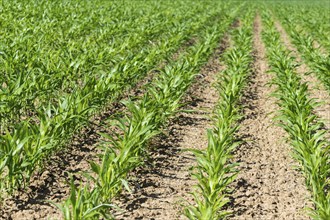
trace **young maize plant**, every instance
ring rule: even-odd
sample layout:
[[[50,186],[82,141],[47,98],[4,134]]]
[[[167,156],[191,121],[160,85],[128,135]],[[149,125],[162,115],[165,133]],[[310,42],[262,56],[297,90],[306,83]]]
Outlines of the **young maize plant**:
[[[201,36],[197,44],[188,48],[187,52],[180,57],[178,61],[166,67],[149,87],[145,95],[140,99],[134,102],[128,101],[124,103],[127,108],[129,113],[122,118],[118,118],[114,123],[121,132],[115,133],[113,137],[108,135],[103,135],[110,140],[104,147],[104,152],[101,156],[102,162],[99,164],[95,162],[91,162],[91,166],[92,170],[96,176],[94,180],[95,189],[99,194],[98,200],[74,203],[77,198],[71,195],[62,206],[62,210],[76,210],[76,204],[80,205],[79,210],[86,210],[90,209],[90,202],[97,204],[111,203],[114,197],[121,191],[123,186],[129,190],[129,187],[126,179],[129,172],[143,163],[143,160],[147,153],[147,148],[149,140],[159,133],[170,117],[174,116],[181,105],[180,101],[182,97],[200,68],[206,61],[216,46],[218,40],[229,25],[232,20],[233,13],[228,16],[223,13],[222,22],[213,26],[208,26],[197,36]],[[76,194],[72,190],[70,194]],[[74,219],[73,214],[69,216]],[[83,197],[78,199],[84,199]]]
[[[193,194],[196,204],[188,206],[185,210],[185,215],[190,219],[208,220],[223,219],[230,213],[221,209],[228,203],[227,193],[229,192],[228,185],[235,179],[237,172],[235,168],[237,164],[229,162],[233,151],[239,143],[235,138],[234,135],[238,128],[237,122],[240,117],[238,101],[240,100],[242,90],[251,71],[252,54],[252,37],[253,29],[252,27],[254,15],[250,10],[242,19],[241,27],[233,30],[231,36],[233,43],[233,47],[226,51],[223,58],[227,68],[220,75],[217,85],[220,98],[214,111],[213,120],[213,129],[207,131],[208,145],[206,150],[191,150],[194,154],[197,160],[197,164],[192,175],[197,179],[198,183]]]
[[[174,46],[178,39],[177,33],[180,37],[187,38],[190,29],[194,30],[202,21],[196,19],[195,13],[206,13],[198,7],[188,13],[184,10],[173,11],[177,16],[162,12],[154,13],[158,16],[149,16],[152,22],[145,22],[143,18],[135,17],[133,13],[128,26],[117,28],[111,26],[101,27],[98,22],[113,24],[108,19],[93,18],[98,15],[92,14],[91,20],[95,20],[94,29],[86,40],[86,33],[81,33],[78,39],[74,38],[56,36],[63,46],[59,48],[54,46],[48,47],[54,36],[45,36],[41,39],[32,40],[36,35],[42,34],[28,31],[23,35],[30,36],[23,42],[16,34],[12,35],[10,29],[5,32],[5,43],[12,45],[3,49],[3,70],[5,71],[4,80],[6,87],[1,97],[7,107],[3,113],[9,115],[10,124],[22,120],[22,117],[30,117],[39,109],[48,105],[50,100],[52,105],[56,106],[58,97],[64,96],[83,89],[89,93],[95,90],[95,83],[101,82],[104,87],[104,82],[100,80],[105,76],[109,76],[109,67],[118,72],[121,68],[129,69],[133,63],[136,70],[137,63],[149,63],[145,59],[148,54],[153,55],[167,53],[167,50],[161,50],[163,42],[169,40],[174,36],[174,42],[164,42]],[[37,25],[41,31],[45,28],[53,29],[45,25],[50,22],[42,20],[41,24]],[[129,33],[123,37],[115,34],[114,29]],[[68,23],[76,29],[84,29],[68,19]],[[118,81],[118,83],[128,84],[129,77],[126,81]],[[69,30],[61,29],[57,32],[64,32]],[[71,13],[75,12],[76,8],[71,8]],[[108,13],[100,9],[99,13]],[[41,10],[34,13],[42,13],[45,11]],[[155,44],[160,47],[157,51]],[[154,11],[152,7],[147,11]],[[150,51],[151,46],[156,49]],[[112,82],[116,79],[112,75]],[[32,47],[29,51],[26,47]],[[137,54],[141,55],[137,60]],[[132,59],[132,63],[126,62]],[[100,92],[100,91],[95,91],[96,95]],[[136,30],[137,25],[141,28]],[[123,17],[121,14],[116,17]],[[97,85],[98,89],[103,88]],[[109,40],[109,36],[114,37]],[[15,51],[20,51],[17,55]]]
[[[329,13],[328,12],[329,8],[325,7],[321,7],[315,4],[303,4],[307,2],[302,2],[299,4],[299,8],[291,6],[281,10],[283,12],[290,15],[289,17],[287,14],[285,20],[289,19],[293,22],[297,24],[303,31],[303,33],[307,33],[317,40],[329,53],[330,49],[330,26],[326,21],[330,19]]]
[[[289,135],[291,144],[293,148],[293,152],[294,158],[300,162],[302,171],[306,179],[306,183],[312,194],[312,200],[314,203],[314,209],[310,206],[310,213],[313,218],[323,220],[330,219],[330,203],[329,182],[330,168],[329,159],[330,161],[329,153],[330,147],[329,143],[324,136],[325,132],[322,128],[323,124],[319,120],[313,113],[313,109],[318,103],[314,100],[308,97],[308,87],[306,83],[300,83],[300,77],[296,74],[296,69],[298,65],[290,53],[281,42],[280,35],[275,28],[269,12],[263,12],[264,25],[263,38],[267,48],[267,54],[271,70],[276,76],[274,83],[277,87],[275,94],[279,101],[278,104],[280,108],[277,119],[279,120],[280,126],[284,128]]]
[[[178,24],[171,24],[174,26],[160,38],[157,46],[152,45],[145,47],[145,49],[133,57],[133,50],[125,57],[114,63],[110,73],[104,72],[90,76],[86,73],[84,77],[85,84],[80,88],[78,86],[68,93],[60,93],[58,99],[52,99],[36,108],[34,116],[15,125],[10,125],[7,129],[4,134],[0,136],[0,171],[1,175],[0,184],[1,189],[10,193],[15,189],[23,187],[28,183],[31,176],[36,169],[44,164],[44,160],[50,155],[63,146],[68,143],[73,134],[77,132],[82,126],[86,125],[93,114],[100,111],[105,104],[118,98],[123,91],[130,88],[137,82],[160,61],[170,55],[192,33],[209,23],[209,19],[220,12],[214,9],[209,17],[205,16],[201,13],[202,19],[195,18],[186,23]],[[1,100],[3,104],[1,109],[10,112],[12,108],[6,100]],[[16,99],[15,92],[8,90],[8,93],[15,94],[8,98]],[[62,78],[66,77],[58,75]]]
[[[100,55],[105,52],[114,55],[114,51],[108,51],[109,47],[104,47],[103,52],[91,39],[98,34],[100,27],[96,22],[109,22],[109,19],[98,19],[96,13],[91,13],[89,18],[96,21],[91,23],[95,27],[91,31],[88,41],[82,44],[82,41],[86,41],[85,32],[84,28],[89,28],[86,23],[73,23],[72,17],[78,17],[81,19],[87,8],[81,2],[77,9],[74,5],[67,4],[52,5],[52,3],[47,4],[43,1],[36,5],[27,0],[23,6],[24,10],[18,10],[23,7],[20,3],[13,1],[13,4],[3,4],[4,11],[11,16],[18,17],[17,13],[27,15],[29,19],[18,20],[12,19],[11,22],[15,24],[12,30],[10,25],[5,25],[5,30],[6,36],[3,40],[8,46],[3,48],[5,73],[8,92],[3,95],[9,95],[16,94],[7,101],[7,105],[11,106],[15,117],[20,116],[19,111],[24,117],[24,112],[50,99],[59,96],[58,91],[67,90],[78,83],[76,80],[80,79],[86,68],[91,66],[86,61],[92,63],[98,62],[91,55],[95,56],[93,52]],[[59,14],[63,13],[66,18],[65,24],[73,25],[71,27],[57,27],[51,15],[55,13]],[[49,14],[50,18],[39,19],[38,15],[47,11],[49,6],[54,7]],[[28,27],[20,31],[25,38],[15,33],[16,29],[20,28],[19,24]],[[53,34],[45,35],[43,29],[56,30]],[[106,28],[101,29],[109,35],[116,33]],[[133,18],[138,18],[138,11],[134,12],[129,8]],[[103,34],[103,39],[98,37],[98,43],[103,43],[107,40]],[[33,22],[36,27],[32,33],[29,22]],[[123,26],[129,29],[133,24],[134,19],[129,22],[130,26]],[[102,57],[104,61],[109,62],[107,57]],[[54,38],[57,39],[56,45],[52,42]],[[100,9],[99,14],[106,13]],[[113,28],[113,29],[122,31],[122,29]],[[105,5],[110,8],[113,5]],[[152,10],[152,7],[150,8],[149,16]],[[60,12],[55,10],[65,10]],[[71,32],[75,32],[73,37]],[[96,67],[101,67],[96,63]],[[38,103],[33,102],[37,99]]]
[[[277,17],[281,19],[284,26],[288,32],[294,44],[297,48],[301,54],[303,58],[307,63],[310,67],[313,72],[317,74],[317,76],[324,84],[330,95],[330,63],[329,54],[322,54],[319,48],[314,48],[314,40],[309,34],[303,33],[303,29],[297,27],[297,22],[293,18],[292,13],[287,12],[283,9],[277,9],[276,11]]]
[[[98,192],[98,188],[91,189],[89,185],[82,187],[77,187],[74,182],[73,177],[71,177],[70,186],[71,190],[70,199],[66,201],[64,205],[54,203],[50,201],[49,202],[56,206],[56,207],[60,209],[63,214],[63,219],[71,220],[74,219],[99,219],[100,216],[105,219],[109,219],[112,217],[103,210],[106,208],[116,208],[110,204],[100,204],[94,203],[100,200],[100,193]],[[72,206],[72,210],[70,209]]]
[[[97,66],[93,67],[92,74],[76,74],[76,70],[60,72],[65,74],[58,77],[68,79],[67,75],[73,75],[78,78],[71,80],[61,80],[66,83],[65,90],[69,89],[70,93],[63,91],[58,92],[58,87],[39,88],[39,85],[45,86],[46,85],[56,86],[58,83],[44,81],[33,73],[26,76],[20,76],[27,71],[22,71],[17,80],[13,73],[14,78],[9,78],[5,79],[7,84],[3,92],[2,101],[5,105],[1,115],[8,116],[11,122],[20,121],[24,115],[22,110],[18,111],[17,109],[24,109],[30,114],[41,109],[50,104],[58,108],[57,99],[51,98],[54,96],[59,97],[71,95],[73,92],[77,93],[94,94],[88,97],[95,102],[99,102],[105,99],[105,97],[109,97],[109,83],[114,83],[110,86],[116,88],[114,81],[118,80],[118,87],[122,88],[121,84],[130,84],[126,82],[131,78],[125,79],[122,74],[119,82],[118,76],[113,74],[115,72],[123,71],[123,69],[136,73],[136,69],[141,68],[140,66],[137,66],[137,62],[148,63],[154,55],[162,55],[169,52],[166,45],[174,45],[170,48],[173,48],[181,42],[187,36],[182,34],[183,30],[181,26],[173,27],[173,20],[167,20],[170,27],[169,31],[165,29],[167,22],[162,26],[158,25],[156,31],[163,33],[170,33],[161,35],[159,40],[158,49],[150,51],[146,46],[141,43],[150,40],[150,31],[146,32],[147,34],[139,36],[138,41],[131,38],[119,45],[115,44],[111,48],[106,48],[109,52],[111,59],[118,59],[118,61],[114,60],[108,61],[103,57],[99,57],[99,60],[91,60],[90,54],[83,57],[73,58],[80,60],[71,62],[89,63],[94,62]],[[140,41],[139,45],[144,47],[143,53],[136,59],[131,59],[136,50],[132,44]],[[102,62],[114,63],[113,67],[112,75],[102,70],[107,66]],[[37,105],[32,107],[23,101],[27,98],[31,102],[36,99],[38,100]],[[85,65],[79,65],[79,72],[89,71],[90,66]],[[119,56],[123,56],[122,51],[127,51],[125,60],[132,60],[132,63],[122,61]],[[183,28],[195,27],[197,23],[192,23],[190,27],[188,22],[184,24]],[[83,50],[92,54],[87,45]],[[70,70],[69,63],[61,65]],[[48,77],[50,80],[57,79],[57,76]],[[149,59],[145,60],[147,54],[150,54]],[[30,82],[31,76],[36,81]],[[69,50],[75,50],[70,45]],[[10,67],[5,73],[10,73]],[[77,80],[82,80],[82,83],[77,83]],[[99,98],[100,94],[107,95]],[[8,58],[4,61],[11,62]],[[166,39],[170,39],[170,42],[166,42]],[[51,94],[53,90],[57,93]],[[7,115],[14,112],[14,115]],[[132,48],[127,48],[128,44]],[[103,54],[108,51],[102,51]],[[22,113],[22,115],[16,113],[18,112]],[[53,70],[44,70],[47,71],[55,71]],[[174,31],[170,29],[174,27]],[[154,48],[154,45],[149,46]],[[101,64],[98,63],[102,60]],[[13,82],[16,84],[11,85]],[[97,50],[95,53],[99,53]]]

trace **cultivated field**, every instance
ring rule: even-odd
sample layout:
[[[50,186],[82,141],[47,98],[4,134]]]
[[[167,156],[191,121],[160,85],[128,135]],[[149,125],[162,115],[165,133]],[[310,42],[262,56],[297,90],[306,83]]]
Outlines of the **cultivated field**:
[[[204,220],[227,219],[240,220],[307,219],[330,220],[330,1],[198,1],[180,0],[176,1],[36,0],[2,0],[0,7],[0,193],[0,219],[26,220],[53,219],[77,220],[90,219],[185,219]]]

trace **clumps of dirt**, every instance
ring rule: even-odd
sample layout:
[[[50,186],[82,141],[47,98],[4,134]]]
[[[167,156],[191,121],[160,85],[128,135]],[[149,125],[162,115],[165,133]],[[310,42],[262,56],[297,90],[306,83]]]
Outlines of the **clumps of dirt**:
[[[215,76],[222,68],[218,59],[226,46],[226,42],[224,39],[220,44],[206,66],[201,70],[200,74],[196,77],[195,82],[188,91],[184,101],[190,103],[185,107],[193,111],[178,113],[177,117],[171,121],[164,133],[152,141],[149,159],[144,167],[138,169],[131,173],[131,180],[130,184],[133,188],[133,193],[123,192],[116,204],[123,210],[115,213],[116,219],[185,219],[183,215],[183,207],[189,203],[193,203],[193,197],[190,193],[197,182],[191,178],[190,171],[191,167],[196,165],[196,161],[192,153],[186,150],[190,148],[201,149],[205,148],[207,144],[206,129],[211,127],[211,123],[209,117],[218,99],[218,95],[216,89],[211,86],[215,81]]]
[[[296,58],[296,61],[301,64],[297,69],[297,73],[302,77],[302,82],[307,83],[309,90],[310,96],[311,97],[321,104],[315,107],[315,114],[321,119],[325,126],[325,128],[328,132],[328,136],[330,137],[330,97],[329,93],[325,88],[323,83],[316,77],[316,73],[312,72],[310,68],[303,62],[301,57],[297,49],[292,44],[289,36],[286,32],[278,20],[275,23],[276,28],[279,32],[282,40],[285,46],[293,53]]]
[[[307,202],[310,195],[304,184],[304,179],[300,173],[293,168],[298,164],[290,157],[290,149],[288,145],[284,143],[285,133],[281,128],[274,125],[273,114],[277,109],[276,102],[274,98],[270,96],[274,88],[269,88],[268,84],[271,80],[272,76],[267,73],[268,68],[265,53],[265,48],[261,38],[262,23],[259,14],[254,22],[254,40],[255,56],[254,71],[250,77],[246,91],[242,100],[244,118],[241,123],[237,136],[242,139],[243,143],[239,146],[234,154],[234,160],[239,163],[239,173],[237,178],[232,185],[234,190],[230,197],[231,201],[228,207],[228,211],[232,211],[231,219],[308,219],[304,211]]]

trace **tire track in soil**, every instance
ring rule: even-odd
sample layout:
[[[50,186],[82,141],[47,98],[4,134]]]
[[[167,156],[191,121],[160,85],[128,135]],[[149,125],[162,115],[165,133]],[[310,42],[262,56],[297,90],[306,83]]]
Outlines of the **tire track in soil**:
[[[261,38],[262,25],[260,16],[257,14],[254,24],[254,40],[255,56],[254,71],[250,78],[242,100],[244,118],[242,119],[238,135],[244,142],[239,146],[234,154],[234,160],[239,163],[239,173],[237,178],[231,186],[234,188],[228,210],[233,212],[229,219],[248,219],[259,220],[282,219],[288,220],[293,219],[298,220],[309,219],[305,214],[303,209],[306,205],[309,194],[304,183],[304,179],[300,173],[292,168],[298,164],[290,157],[290,148],[283,140],[286,135],[285,131],[274,124],[272,115],[277,109],[275,98],[269,96],[275,90],[267,85],[272,79],[272,75],[266,73],[268,69],[265,48]]]
[[[279,21],[275,21],[275,26],[279,33],[284,44],[293,54],[296,58],[296,62],[302,63],[296,70],[302,79],[302,82],[307,83],[310,95],[309,97],[314,99],[322,104],[315,107],[315,113],[323,122],[327,131],[327,137],[330,138],[330,97],[329,93],[326,89],[321,81],[317,78],[313,72],[307,75],[305,73],[311,72],[311,69],[303,62],[299,52],[292,44],[289,36],[284,29]]]
[[[187,108],[193,110],[193,112],[187,113],[182,112],[177,114],[176,118],[172,120],[164,133],[152,141],[151,145],[150,162],[144,167],[137,170],[130,175],[132,180],[129,185],[135,185],[133,193],[123,192],[118,201],[116,201],[117,205],[122,208],[125,212],[115,214],[116,219],[186,219],[182,214],[183,207],[182,206],[186,201],[193,202],[193,197],[188,193],[192,191],[192,186],[197,183],[190,175],[190,167],[196,165],[196,161],[192,153],[183,150],[189,148],[201,149],[207,146],[206,128],[211,127],[211,122],[208,118],[218,100],[217,90],[212,86],[216,79],[215,76],[221,71],[222,67],[218,58],[219,58],[228,44],[226,36],[208,62],[202,69],[189,90],[188,91],[184,101],[189,103]]]

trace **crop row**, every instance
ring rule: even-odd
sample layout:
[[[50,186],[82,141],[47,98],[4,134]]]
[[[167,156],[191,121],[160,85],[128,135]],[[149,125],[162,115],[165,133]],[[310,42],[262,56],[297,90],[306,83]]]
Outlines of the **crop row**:
[[[173,63],[166,66],[148,88],[146,92],[140,99],[133,101],[128,100],[124,103],[128,111],[126,115],[118,118],[112,123],[118,132],[111,135],[102,135],[110,141],[103,145],[103,152],[100,156],[100,164],[96,161],[90,163],[93,174],[89,175],[94,187],[90,187],[88,183],[85,187],[75,187],[73,181],[71,184],[71,196],[62,204],[58,206],[62,211],[66,219],[76,219],[97,218],[101,215],[109,218],[107,207],[112,207],[111,203],[114,197],[121,191],[123,187],[129,190],[129,186],[127,182],[127,177],[128,173],[138,166],[142,165],[144,159],[147,154],[147,147],[150,140],[161,131],[162,127],[165,126],[169,118],[174,116],[181,106],[180,101],[191,83],[201,67],[208,59],[213,50],[217,45],[218,40],[231,23],[236,12],[236,10],[229,14],[223,13],[220,20],[216,19],[211,25],[206,26],[198,36],[197,44],[189,47],[185,53],[180,56],[178,60]]]
[[[192,175],[198,180],[197,188],[193,193],[196,205],[192,205],[186,208],[185,214],[190,219],[223,219],[229,214],[227,210],[222,210],[229,200],[227,194],[230,190],[228,185],[234,180],[238,172],[235,168],[237,164],[231,163],[232,153],[239,143],[235,138],[235,133],[238,128],[238,120],[241,116],[239,102],[242,95],[242,91],[246,83],[247,78],[251,72],[252,54],[252,41],[254,13],[250,10],[240,21],[240,27],[232,31],[231,38],[233,46],[224,53],[223,62],[226,67],[224,71],[220,73],[216,86],[220,98],[213,114],[213,128],[207,131],[208,141],[208,147],[204,150],[191,150],[194,154],[198,163]]]
[[[214,17],[221,12],[221,8],[211,10],[209,18],[203,14],[199,14],[199,16],[189,13],[190,17],[194,15],[194,19],[190,20],[186,23],[175,24],[161,37],[156,45],[149,45],[135,55],[130,52],[126,56],[120,57],[119,61],[114,63],[111,68],[97,71],[93,69],[93,66],[86,67],[83,77],[85,85],[81,86],[75,90],[64,94],[60,93],[56,99],[49,98],[50,100],[36,109],[36,115],[28,118],[13,125],[9,123],[9,128],[0,136],[0,171],[1,175],[0,184],[2,190],[11,192],[15,188],[23,186],[28,183],[31,176],[36,169],[44,164],[44,159],[69,142],[72,135],[85,125],[94,113],[100,111],[105,104],[115,100],[121,94],[136,83],[161,61],[177,49],[181,43],[194,33],[200,33],[201,29],[214,21]],[[5,90],[10,87],[1,85],[6,88],[0,90],[9,95],[1,96],[1,108],[14,115],[18,113],[11,107],[8,108],[8,100],[4,100],[3,96],[12,100],[16,100],[17,93],[21,94],[25,93],[26,89],[21,90],[19,86],[18,91]],[[46,83],[40,82],[36,83],[22,80],[15,80],[18,85],[21,81],[24,85],[48,85],[53,83]],[[30,72],[19,69],[13,73],[4,71],[7,74],[11,75],[30,74]],[[65,72],[60,71],[56,74],[51,75],[52,79],[59,77],[65,82]],[[45,57],[50,56],[53,54],[45,52]],[[90,71],[96,71],[98,74],[89,74]],[[2,119],[5,116],[10,118],[11,116],[5,115],[1,115]],[[13,80],[7,82],[15,82],[14,78]],[[39,91],[44,91],[41,87]],[[92,51],[91,54],[96,55]],[[30,63],[23,64],[23,66]],[[45,75],[40,73],[41,76]]]
[[[330,203],[329,182],[328,178],[330,173],[329,156],[329,150],[330,146],[328,141],[324,138],[325,132],[322,128],[323,124],[319,120],[313,113],[314,108],[318,103],[314,100],[308,97],[308,87],[306,83],[301,83],[301,78],[296,74],[296,69],[299,64],[296,63],[294,58],[281,42],[280,35],[274,26],[274,22],[268,10],[262,14],[264,23],[263,39],[266,45],[267,51],[267,55],[270,65],[270,69],[276,76],[273,83],[278,87],[274,95],[278,98],[278,104],[280,108],[277,118],[281,126],[288,132],[290,142],[293,148],[293,152],[294,158],[298,160],[301,164],[300,168],[306,178],[306,182],[308,187],[312,193],[312,201],[314,202],[315,210],[311,207],[311,214],[314,219],[330,219]]]
[[[314,38],[309,34],[304,32],[304,30],[298,25],[301,23],[298,15],[294,14],[299,12],[296,11],[295,13],[291,11],[284,8],[278,9],[277,7],[276,12],[277,18],[283,21],[282,23],[288,32],[294,44],[297,48],[301,54],[303,58],[307,62],[311,69],[323,83],[327,89],[330,94],[330,63],[329,54],[323,54],[320,49],[314,46]]]
[[[37,14],[27,20],[21,35],[16,35],[18,26],[13,21],[15,29],[5,26],[6,35],[1,39],[4,46],[1,50],[2,54],[1,66],[3,74],[1,78],[2,94],[1,116],[8,118],[10,124],[21,120],[24,116],[29,118],[50,104],[57,108],[59,97],[68,96],[74,93],[83,93],[83,90],[99,92],[100,83],[116,72],[132,68],[132,63],[137,62],[149,62],[145,59],[147,54],[158,55],[156,50],[150,50],[151,47],[162,47],[165,42],[175,44],[172,38],[177,38],[179,33],[187,29],[193,28],[200,23],[193,15],[197,13],[202,13],[201,9],[195,8],[190,14],[184,13],[185,7],[173,11],[177,16],[168,15],[164,12],[153,13],[148,20],[133,13],[131,19],[122,28],[116,28],[115,23],[108,19],[96,19],[93,13],[85,18],[93,21],[94,28],[88,32],[74,30],[75,36],[65,33],[75,29],[82,29],[87,28],[85,23],[77,24],[69,17],[65,21],[72,26],[66,27],[55,27],[49,26],[49,19],[43,19],[38,23],[38,15],[44,12],[32,10]],[[80,18],[85,11],[76,14],[71,5],[71,13]],[[46,32],[48,29],[57,31],[57,34]],[[32,26],[35,26],[34,31],[30,31]],[[153,11],[153,7],[149,7],[149,11]],[[105,26],[99,24],[110,24],[115,24]],[[54,38],[57,45],[53,45]],[[107,12],[100,10],[101,14]],[[136,25],[141,28],[136,30]],[[7,19],[10,25],[11,20]]]
[[[328,12],[329,8],[325,8],[312,6],[308,5],[302,5],[298,8],[294,7],[287,7],[283,8],[286,12],[290,14],[290,19],[298,26],[300,26],[303,31],[311,35],[311,36],[319,41],[319,43],[327,49],[328,53],[330,52],[330,26],[329,22],[323,22],[330,19],[329,13]]]

